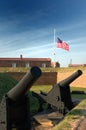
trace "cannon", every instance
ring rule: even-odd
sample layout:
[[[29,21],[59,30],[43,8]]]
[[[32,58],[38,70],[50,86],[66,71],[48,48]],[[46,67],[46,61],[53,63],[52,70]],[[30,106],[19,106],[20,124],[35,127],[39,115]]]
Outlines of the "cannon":
[[[40,95],[47,103],[49,103],[54,110],[58,110],[60,112],[64,114],[70,110],[74,107],[74,105],[71,98],[70,88],[69,84],[70,86],[70,82],[71,83],[82,74],[82,71],[81,70],[77,70],[77,71],[72,74],[72,75],[65,79],[54,85],[52,89],[47,93],[41,92]]]
[[[40,68],[39,68],[35,66],[33,67],[32,67],[18,83],[16,86],[15,86],[8,92],[3,96],[0,106],[0,130],[31,130],[31,123],[30,112],[29,107],[30,109],[29,102],[29,98],[27,93],[29,89],[30,90],[31,87],[41,75],[42,74]]]

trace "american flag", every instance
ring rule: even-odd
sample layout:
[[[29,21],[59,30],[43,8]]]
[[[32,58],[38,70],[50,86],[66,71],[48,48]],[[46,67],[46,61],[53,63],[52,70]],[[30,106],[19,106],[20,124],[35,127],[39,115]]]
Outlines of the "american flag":
[[[65,50],[69,51],[69,45],[67,43],[63,41],[59,38],[57,38],[57,41],[56,46],[59,48],[61,48]]]

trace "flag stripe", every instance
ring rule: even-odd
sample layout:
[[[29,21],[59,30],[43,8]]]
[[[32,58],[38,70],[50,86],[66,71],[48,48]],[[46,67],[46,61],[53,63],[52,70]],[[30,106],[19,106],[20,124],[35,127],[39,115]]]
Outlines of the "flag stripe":
[[[61,48],[65,50],[69,51],[69,45],[65,42],[63,41],[59,38],[57,38],[57,42],[56,46],[59,48]]]

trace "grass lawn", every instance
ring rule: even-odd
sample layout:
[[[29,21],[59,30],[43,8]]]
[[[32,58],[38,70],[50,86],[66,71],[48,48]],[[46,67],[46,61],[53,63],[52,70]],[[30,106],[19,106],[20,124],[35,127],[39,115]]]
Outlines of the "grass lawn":
[[[70,87],[70,90],[73,91],[73,90],[84,91],[86,94],[86,88],[76,87]]]
[[[74,126],[75,128],[80,121],[81,121],[84,116],[85,113],[86,115],[86,100],[85,98],[82,102],[81,101],[79,105],[78,105],[68,113],[67,114],[64,118],[64,120],[62,121],[51,130],[76,130],[77,128],[74,129]]]
[[[49,85],[42,85],[40,86],[32,86],[31,91],[35,91],[34,92],[40,93],[40,91],[46,92],[46,93],[50,91],[51,90],[53,86]],[[72,98],[82,99],[86,99],[86,94],[75,94],[71,94]],[[74,87],[70,87],[70,91],[72,92],[73,91],[84,91],[86,93],[86,88]]]
[[[41,92],[39,91],[49,92],[51,90],[52,86],[53,85],[43,85],[37,86],[39,85],[35,86],[31,86],[33,87],[29,90],[39,93]]]
[[[86,99],[86,94],[71,94],[72,99],[73,98],[80,99]],[[82,91],[86,93],[86,88],[74,87],[70,87],[71,92],[74,91]]]

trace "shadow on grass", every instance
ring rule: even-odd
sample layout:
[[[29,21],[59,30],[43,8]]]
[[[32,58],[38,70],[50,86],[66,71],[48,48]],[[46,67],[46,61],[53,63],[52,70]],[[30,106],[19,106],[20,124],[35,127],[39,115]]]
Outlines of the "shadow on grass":
[[[66,118],[67,119],[72,119],[70,120],[74,119],[78,119],[82,116],[86,116],[86,109],[82,108],[84,109],[74,109],[71,111],[67,113]]]

